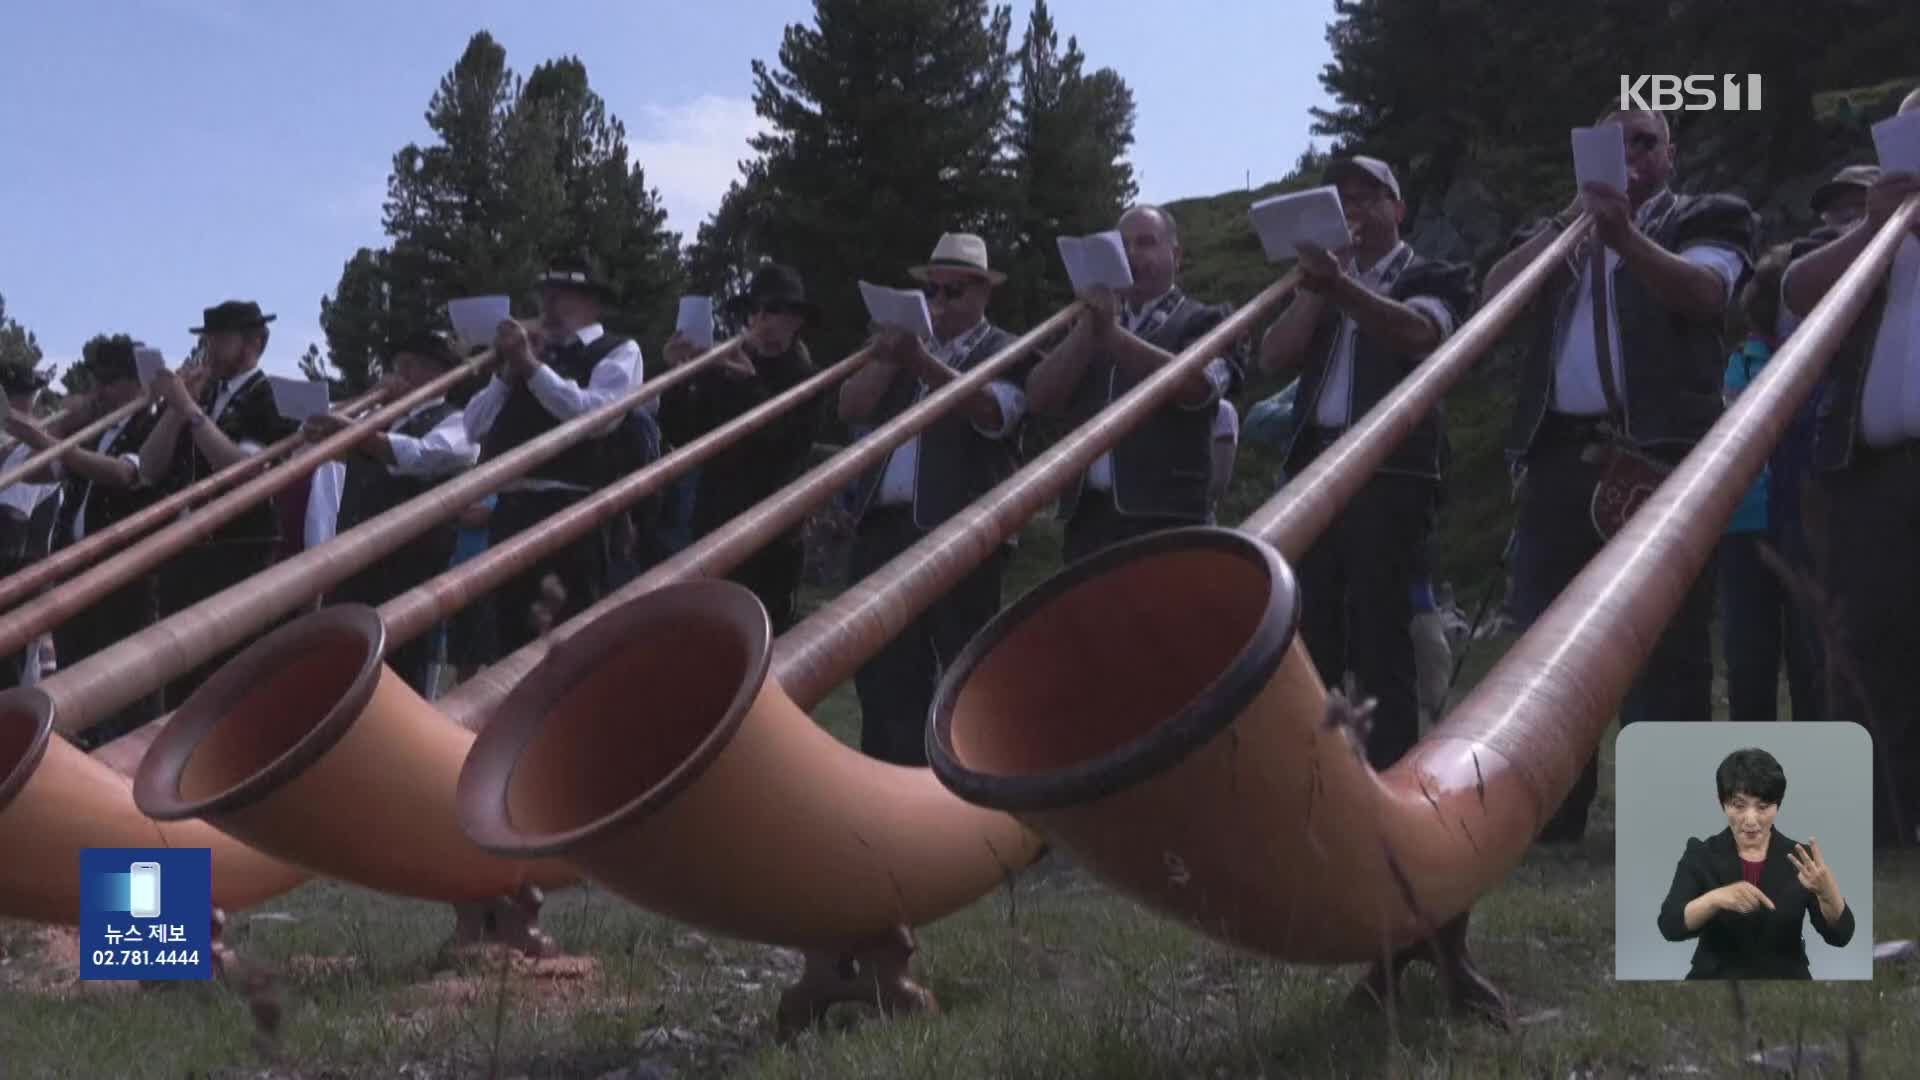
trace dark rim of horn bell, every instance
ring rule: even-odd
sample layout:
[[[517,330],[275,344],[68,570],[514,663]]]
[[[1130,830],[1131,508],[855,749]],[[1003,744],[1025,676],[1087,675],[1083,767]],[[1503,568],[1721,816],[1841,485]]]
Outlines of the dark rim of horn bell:
[[[376,610],[363,604],[332,605],[277,628],[221,667],[182,704],[149,749],[134,779],[134,801],[143,814],[160,821],[216,816],[246,808],[299,776],[338,743],[367,707],[384,667],[386,629]],[[234,707],[271,679],[311,638],[337,636],[341,631],[359,638],[364,650],[357,672],[324,717],[284,752],[246,778],[209,797],[191,800],[182,796],[179,788],[194,754],[222,723],[228,722]]]
[[[0,717],[10,724],[16,715],[30,719],[31,729],[25,748],[9,771],[0,775],[0,812],[4,810],[20,792],[36,771],[45,754],[52,735],[54,709],[50,697],[43,690],[22,687],[0,692]],[[0,737],[0,746],[10,741],[10,737]]]
[[[972,639],[943,677],[933,700],[927,737],[928,762],[941,783],[967,802],[1008,813],[1053,810],[1086,803],[1132,787],[1172,768],[1226,727],[1263,691],[1294,642],[1299,616],[1297,589],[1291,568],[1272,546],[1236,531],[1212,526],[1194,526],[1155,532],[1106,549],[1063,569],[1003,610]],[[959,694],[976,669],[1026,618],[1071,590],[1128,562],[1156,557],[1175,549],[1223,549],[1260,564],[1270,582],[1264,610],[1252,635],[1223,671],[1173,716],[1144,735],[1070,767],[1034,774],[1004,775],[978,772],[960,762],[953,748],[952,727]]]
[[[767,680],[771,662],[772,634],[768,615],[754,592],[720,578],[674,584],[640,595],[554,642],[545,658],[516,685],[478,735],[461,770],[456,789],[456,804],[462,827],[477,846],[495,855],[541,858],[561,854],[602,833],[654,813],[695,782],[734,738]],[[738,684],[726,709],[691,753],[643,792],[596,819],[558,833],[527,833],[514,825],[508,808],[513,774],[525,753],[543,730],[555,705],[612,652],[654,632],[666,643],[675,628],[694,620],[724,620],[746,646]],[[644,725],[646,702],[637,698],[621,724]]]

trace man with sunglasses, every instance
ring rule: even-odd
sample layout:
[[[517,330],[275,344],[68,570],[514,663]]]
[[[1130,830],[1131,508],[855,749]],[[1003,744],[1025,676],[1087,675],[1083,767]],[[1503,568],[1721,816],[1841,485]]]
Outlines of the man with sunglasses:
[[[1609,108],[1596,122],[1623,127],[1629,190],[1590,182],[1560,214],[1525,228],[1487,276],[1484,294],[1493,298],[1585,209],[1595,217],[1597,230],[1535,296],[1515,327],[1517,393],[1505,450],[1515,473],[1518,502],[1511,607],[1521,629],[1540,615],[1601,547],[1618,516],[1610,509],[1619,493],[1656,483],[1709,429],[1722,412],[1723,327],[1728,306],[1750,271],[1758,218],[1744,200],[1732,194],[1682,194],[1670,188],[1676,153],[1666,118],[1658,112]],[[1694,582],[1622,705],[1621,725],[1643,719],[1702,721],[1711,719],[1713,574],[1710,566]],[[1571,793],[1540,835],[1544,843],[1580,841],[1597,787],[1597,763],[1591,758]]]
[[[862,478],[851,509],[857,523],[848,580],[865,578],[1001,482],[1017,468],[1018,434],[1027,409],[1019,370],[995,380],[891,453],[884,465]],[[925,290],[935,338],[930,344],[896,331],[883,332],[876,343],[884,355],[843,384],[838,399],[838,418],[847,425],[878,426],[965,371],[1001,352],[1017,338],[986,319],[992,291],[1006,276],[990,268],[984,240],[973,234],[947,233],[940,238],[928,262],[909,271]],[[862,751],[895,764],[925,766],[924,726],[940,671],[1000,608],[1002,580],[1011,543],[1002,546],[861,668],[855,680],[863,716]]]
[[[1258,361],[1267,374],[1300,373],[1301,420],[1280,452],[1285,473],[1295,476],[1360,420],[1449,335],[1471,306],[1472,267],[1440,262],[1415,252],[1399,233],[1406,211],[1397,179],[1388,164],[1370,156],[1338,158],[1325,169],[1324,181],[1336,186],[1353,242],[1343,251],[1330,252],[1307,244],[1299,253],[1304,288],[1264,337]],[[1420,735],[1412,598],[1439,493],[1445,434],[1439,409],[1428,415],[1350,502],[1296,566],[1305,601],[1302,631],[1318,670],[1336,682],[1350,671],[1363,695],[1376,701],[1367,754],[1376,768],[1386,769],[1414,745]]]
[[[1118,223],[1134,282],[1121,296],[1101,287],[1081,295],[1087,309],[1061,344],[1034,367],[1025,384],[1036,416],[1070,415],[1083,422],[1131,390],[1230,315],[1231,304],[1208,305],[1186,295],[1176,282],[1182,254],[1177,223],[1164,208],[1142,205],[1125,211]],[[1230,393],[1244,369],[1244,341],[1212,360],[1185,380],[1177,397],[1099,457],[1062,497],[1058,514],[1067,521],[1063,558],[1069,564],[1118,542],[1161,529],[1206,523],[1211,506],[1213,434],[1219,400]]]

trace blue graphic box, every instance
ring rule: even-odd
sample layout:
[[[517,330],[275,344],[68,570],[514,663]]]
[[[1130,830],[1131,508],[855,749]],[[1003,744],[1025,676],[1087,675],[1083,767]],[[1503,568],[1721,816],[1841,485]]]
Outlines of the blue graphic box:
[[[206,980],[211,978],[211,862],[208,848],[87,848],[81,850],[80,975],[81,980]]]

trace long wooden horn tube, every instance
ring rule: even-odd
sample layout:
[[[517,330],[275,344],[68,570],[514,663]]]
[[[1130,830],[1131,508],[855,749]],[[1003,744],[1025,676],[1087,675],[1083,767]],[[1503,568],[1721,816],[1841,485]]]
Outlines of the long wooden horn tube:
[[[1916,212],[1911,203],[1897,215],[1704,439],[1445,721],[1384,774],[1369,767],[1351,706],[1329,696],[1295,634],[1300,601],[1286,560],[1264,539],[1221,528],[1158,533],[1074,564],[1015,603],[978,635],[943,679],[932,710],[928,756],[941,781],[970,803],[1015,813],[1110,884],[1203,932],[1292,961],[1358,963],[1433,936],[1512,870],[1595,751],[1629,685],[1707,559],[1737,503],[1885,271]],[[1265,526],[1292,536],[1306,509],[1262,514]]]
[[[873,360],[875,351],[866,347],[692,443],[441,576],[435,589],[410,591],[377,611],[362,605],[335,605],[294,621],[254,643],[217,672],[150,741],[135,775],[138,804],[160,821],[202,817],[244,841],[329,876],[401,895],[458,902],[511,893],[529,882],[548,889],[575,880],[570,867],[502,859],[476,851],[460,830],[453,811],[455,782],[473,735],[447,721],[383,664],[391,621],[417,635],[438,619],[433,596],[440,590],[461,602],[493,582],[511,576],[777,415],[790,411]],[[382,523],[410,510],[402,506],[338,538],[379,552],[391,547]],[[472,494],[434,490],[407,504],[432,500],[455,513],[472,502]],[[382,845],[342,845],[341,830],[386,836]],[[341,823],[342,805],[350,805],[351,825]]]
[[[60,550],[5,578],[0,578],[0,609],[8,608],[85,567],[108,552],[127,553],[129,543],[202,502],[208,502],[248,480],[258,477],[300,446],[304,439],[298,432],[267,447],[263,451],[162,498],[97,533],[90,533],[82,542]],[[333,410],[335,416],[352,417],[356,411],[382,401],[388,391],[378,388]]]
[[[450,519],[503,484],[598,433],[598,429],[712,363],[724,353],[722,345],[600,407],[564,423],[506,454],[436,485],[432,490],[336,536],[333,540],[282,561],[59,672],[42,684],[56,700],[56,729],[76,733],[234,645],[438,523]],[[357,428],[331,436],[312,448],[313,463],[330,459],[351,446],[350,434],[363,438],[427,398],[436,380],[398,399]],[[208,527],[187,533],[199,515],[161,531],[169,543],[188,543]],[[31,617],[32,606],[0,619],[0,642],[9,623]],[[43,604],[77,591],[83,578],[41,600]],[[117,560],[110,560],[94,572],[109,570]],[[241,498],[245,487],[228,498]]]
[[[53,703],[39,688],[17,688],[0,693],[0,853],[0,916],[57,924],[76,924],[81,914],[76,858],[85,847],[203,847],[211,849],[213,903],[227,911],[244,909],[286,893],[309,879],[303,871],[251,849],[200,821],[160,824],[139,813],[127,778],[52,733]]]
[[[63,456],[70,450],[150,404],[150,399],[144,395],[99,417],[44,449],[33,454],[18,465],[0,473],[0,489],[7,487]]]
[[[855,373],[876,357],[870,346],[857,351],[663,457],[543,521],[540,528],[526,530],[447,571],[384,602],[378,610],[387,632],[389,650],[416,638],[546,556],[566,545],[601,521],[661,489],[721,453],[778,416],[784,415]]]
[[[928,770],[887,764],[858,753],[813,723],[806,712],[1083,469],[1177,394],[1182,381],[1273,311],[1297,279],[1290,274],[1033,462],[891,563],[775,642],[765,610],[749,590],[725,580],[690,581],[646,593],[555,639],[549,654],[512,692],[475,740],[458,782],[460,820],[478,846],[506,857],[560,856],[635,904],[696,926],[750,940],[812,948],[841,948],[936,919],[974,901],[1036,855],[1039,839],[1005,814],[968,806],[941,789]],[[713,858],[715,837],[725,837],[727,859]]]
[[[72,407],[67,404],[53,413],[40,422],[43,428],[51,429],[55,428],[67,419]],[[17,439],[8,436],[0,435],[0,456],[4,456],[19,444]]]
[[[881,466],[893,451],[1027,358],[1036,349],[1069,326],[1083,306],[1076,300],[998,352],[931,393],[787,486],[576,616],[566,626],[579,627],[649,591],[696,576],[720,576],[729,572],[869,470]],[[463,727],[476,728],[546,654],[551,636],[539,638],[479,672],[437,703],[439,708]],[[402,642],[401,631],[384,607],[390,633]]]

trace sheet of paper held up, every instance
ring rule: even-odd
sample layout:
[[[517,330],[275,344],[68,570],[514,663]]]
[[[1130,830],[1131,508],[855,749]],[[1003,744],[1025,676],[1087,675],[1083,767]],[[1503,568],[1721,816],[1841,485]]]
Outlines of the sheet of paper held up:
[[[1577,185],[1581,187],[1591,182],[1604,183],[1622,194],[1627,193],[1629,182],[1625,151],[1624,129],[1620,124],[1610,123],[1592,127],[1572,129],[1571,138]]]
[[[924,294],[918,291],[887,288],[863,280],[858,283],[871,320],[881,326],[903,330],[923,340],[931,340],[933,336],[930,314]]]
[[[682,296],[679,301],[676,325],[676,332],[701,349],[711,349],[714,343],[714,323],[712,299],[707,296]]]
[[[1056,240],[1074,291],[1101,286],[1116,290],[1132,287],[1133,278],[1121,235],[1118,231],[1111,230],[1082,237],[1061,236]]]
[[[451,299],[447,305],[448,318],[465,351],[491,343],[501,322],[510,318],[510,298],[504,294]]]
[[[1336,187],[1329,185],[1273,196],[1255,203],[1249,210],[1250,223],[1260,238],[1268,261],[1279,262],[1297,258],[1300,243],[1312,243],[1331,253],[1351,245],[1351,235]]]
[[[160,351],[151,347],[137,346],[134,353],[136,370],[139,381],[143,388],[149,388],[153,379],[160,371],[165,369],[164,359]]]
[[[329,405],[328,385],[324,382],[269,376],[268,379],[276,407],[281,416],[295,422],[303,422],[311,416],[327,412]]]
[[[1920,174],[1920,112],[1909,112],[1892,116],[1873,125],[1871,129],[1875,144],[1879,165],[1884,173],[1909,173]]]

